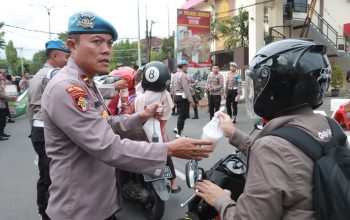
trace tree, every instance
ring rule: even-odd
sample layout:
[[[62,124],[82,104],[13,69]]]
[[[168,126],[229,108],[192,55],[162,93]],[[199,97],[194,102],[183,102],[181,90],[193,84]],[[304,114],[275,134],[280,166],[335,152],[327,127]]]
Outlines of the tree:
[[[131,67],[138,64],[137,62],[138,58],[138,47],[137,42],[130,42],[128,39],[124,41],[121,41],[113,45],[113,51],[111,60],[110,71],[117,68],[118,67],[123,66],[127,66]],[[145,47],[141,45],[141,54],[145,54]]]
[[[18,60],[17,52],[15,48],[14,47],[13,42],[11,39],[8,43],[8,45],[6,47],[5,54],[6,52],[6,57],[9,69],[10,68],[12,72],[13,70],[13,75],[16,75],[16,67]]]
[[[45,50],[42,50],[34,54],[32,61],[29,67],[29,71],[32,75],[37,73],[42,67],[46,61],[46,54]]]
[[[0,49],[5,49],[6,45],[4,38],[3,38],[5,34],[5,32],[1,31],[0,34]],[[0,22],[0,28],[1,30],[4,25],[4,23],[2,22]]]
[[[173,59],[174,57],[174,33],[173,35],[167,38],[164,38],[163,44],[161,48],[162,55],[162,59],[167,59],[165,58]]]
[[[58,39],[62,40],[62,41],[66,42],[68,38],[68,32],[62,32],[64,33],[59,33],[58,35]]]
[[[242,8],[240,8],[239,11],[238,15],[232,18],[228,17],[223,17],[217,20],[217,22],[216,27],[220,37],[224,38],[224,45],[226,49],[233,49],[239,47],[247,47],[249,42],[248,39],[249,34],[248,29],[248,12]]]

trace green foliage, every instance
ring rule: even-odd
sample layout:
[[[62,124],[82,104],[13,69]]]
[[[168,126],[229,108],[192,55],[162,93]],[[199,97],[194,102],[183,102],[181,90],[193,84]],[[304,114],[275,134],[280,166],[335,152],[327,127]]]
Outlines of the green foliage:
[[[128,66],[132,67],[133,65],[137,65],[138,53],[138,46],[137,42],[131,42],[128,40],[124,40],[126,41],[121,41],[113,45],[113,51],[111,60],[110,71],[117,68],[121,66]],[[145,48],[141,48],[142,54],[145,54]]]
[[[169,58],[172,59],[174,58],[174,32],[173,35],[167,38],[164,38],[163,45],[162,44],[161,50],[162,60],[165,59]]]
[[[5,34],[5,32],[1,31],[0,32],[0,49],[5,49],[6,45],[4,38],[3,38]],[[2,22],[0,22],[0,30],[4,25],[4,23]]]
[[[16,68],[18,60],[17,52],[15,48],[14,47],[13,42],[11,39],[8,43],[7,47],[6,45],[6,50],[5,50],[7,62],[9,68],[13,71],[13,75],[16,75]]]
[[[248,38],[249,34],[248,29],[248,12],[240,8],[239,11],[238,15],[232,18],[229,17],[225,17],[221,18],[216,21],[216,30],[220,33],[219,36],[220,37],[224,38],[224,47],[227,49],[233,49],[239,47],[247,47],[249,42]]]
[[[33,75],[37,73],[43,66],[46,61],[46,54],[45,50],[42,50],[34,54],[32,61],[29,67],[29,71],[31,75]]]
[[[58,39],[62,40],[62,41],[66,42],[68,38],[68,32],[62,32],[64,33],[59,33],[58,35]]]
[[[343,85],[344,78],[343,71],[341,67],[337,65],[336,64],[333,68],[332,72],[331,81],[331,87],[335,89],[340,89]]]
[[[7,69],[7,61],[5,59],[1,59],[0,62],[0,69]]]

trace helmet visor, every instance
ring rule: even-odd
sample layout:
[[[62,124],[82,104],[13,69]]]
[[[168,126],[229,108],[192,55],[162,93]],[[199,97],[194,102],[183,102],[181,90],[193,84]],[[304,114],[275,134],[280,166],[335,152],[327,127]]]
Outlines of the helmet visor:
[[[259,96],[264,90],[268,83],[270,78],[270,70],[267,66],[263,66],[261,67],[256,69],[250,70],[248,70],[246,74],[245,87],[245,101],[246,105],[247,113],[250,118],[254,120],[260,117],[255,113],[254,109],[254,105],[256,101]]]

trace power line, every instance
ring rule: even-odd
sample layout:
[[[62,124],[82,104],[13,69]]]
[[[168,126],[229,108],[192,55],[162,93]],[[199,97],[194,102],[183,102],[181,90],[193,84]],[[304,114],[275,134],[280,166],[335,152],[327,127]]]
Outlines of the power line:
[[[3,25],[9,27],[23,30],[33,32],[43,33],[47,34],[49,33],[54,34],[58,34],[60,33],[50,32],[38,30],[34,30],[25,28],[12,25],[5,24]]]

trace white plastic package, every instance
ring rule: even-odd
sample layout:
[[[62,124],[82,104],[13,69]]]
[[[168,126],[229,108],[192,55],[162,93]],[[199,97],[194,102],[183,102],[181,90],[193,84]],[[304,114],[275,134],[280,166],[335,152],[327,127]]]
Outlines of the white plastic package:
[[[205,139],[204,140],[208,139],[214,142],[213,143],[214,148],[215,148],[218,141],[224,136],[223,131],[223,130],[220,126],[218,116],[217,118],[218,113],[223,111],[226,108],[222,107],[221,107],[219,111],[216,113],[215,114],[211,121],[203,127],[203,130],[201,139]]]
[[[159,120],[158,120],[154,118],[151,118],[147,120],[147,121],[143,126],[143,128],[150,143],[151,142],[163,143],[163,139],[162,138],[160,124]],[[155,139],[157,136],[158,138],[158,140],[156,142]]]

